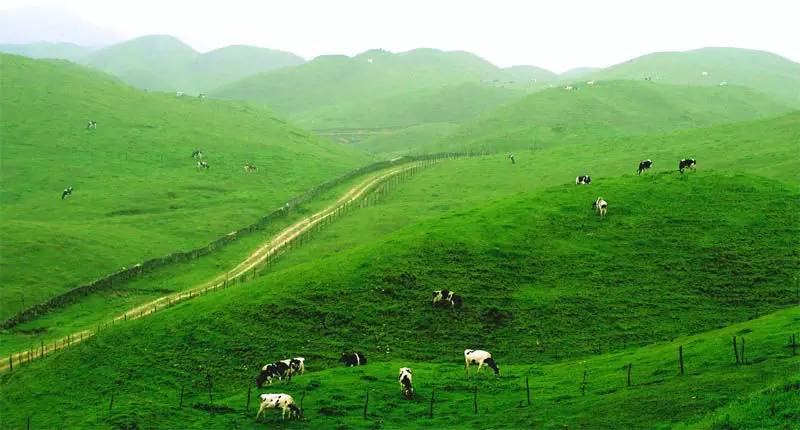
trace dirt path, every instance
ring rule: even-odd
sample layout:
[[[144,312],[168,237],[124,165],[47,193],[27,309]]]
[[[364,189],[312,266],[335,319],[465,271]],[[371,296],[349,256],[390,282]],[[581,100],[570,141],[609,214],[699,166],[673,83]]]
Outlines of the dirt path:
[[[303,233],[332,216],[339,210],[356,201],[378,185],[390,178],[401,173],[425,165],[424,160],[390,168],[367,178],[348,190],[331,205],[309,216],[298,221],[281,231],[272,238],[260,246],[244,260],[228,272],[220,275],[207,282],[180,292],[167,295],[130,309],[99,326],[74,333],[52,343],[44,344],[34,350],[26,350],[12,355],[7,362],[0,363],[0,371],[8,370],[12,359],[14,368],[21,365],[16,363],[27,362],[57,350],[68,347],[87,339],[103,329],[122,321],[140,318],[183,301],[202,295],[214,290],[225,288],[233,285],[233,280],[248,273],[271,256],[275,255]]]

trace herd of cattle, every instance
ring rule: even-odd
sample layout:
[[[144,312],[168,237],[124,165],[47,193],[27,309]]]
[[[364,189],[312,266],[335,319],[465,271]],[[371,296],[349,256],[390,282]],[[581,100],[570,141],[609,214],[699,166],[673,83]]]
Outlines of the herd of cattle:
[[[592,207],[596,210],[597,214],[602,218],[607,214],[608,202],[601,197],[598,197],[593,203]],[[685,159],[681,159],[678,166],[678,170],[682,175],[687,169],[695,171],[696,167],[696,160],[692,158]],[[645,171],[651,168],[653,164],[652,160],[648,159],[640,161],[637,171],[637,175],[641,175]],[[589,175],[581,175],[576,177],[575,182],[576,185],[587,185],[591,183],[591,179]]]
[[[264,365],[256,379],[256,386],[261,390],[265,384],[270,385],[276,380],[290,382],[293,376],[302,375],[305,370],[305,357],[295,357]],[[266,409],[281,409],[283,419],[301,417],[302,411],[291,395],[284,393],[264,393],[259,395],[260,406],[256,416],[257,421]],[[500,370],[491,353],[484,350],[464,349],[465,373],[469,376],[471,365],[477,365],[476,375],[485,366],[493,370],[494,374],[499,376]],[[453,309],[462,305],[462,297],[450,290],[438,290],[433,292],[433,298],[432,302],[434,306],[448,306]],[[407,366],[399,368],[398,382],[403,396],[409,399],[414,397],[415,393],[413,386],[413,370]],[[342,354],[339,360],[345,367],[354,367],[366,365],[367,359],[363,352],[357,351]]]

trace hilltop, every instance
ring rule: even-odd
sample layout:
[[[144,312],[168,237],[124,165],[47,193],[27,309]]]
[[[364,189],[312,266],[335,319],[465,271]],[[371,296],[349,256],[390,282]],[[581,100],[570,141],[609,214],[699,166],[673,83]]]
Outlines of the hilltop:
[[[64,61],[35,60],[3,54],[0,59],[3,122],[0,133],[3,144],[2,170],[3,238],[2,285],[2,318],[75,286],[149,258],[199,246],[252,222],[284,203],[289,198],[369,160],[357,151],[316,139],[305,131],[276,118],[272,112],[257,106],[139,91],[106,74]],[[201,148],[210,164],[208,171],[199,171],[190,153]],[[241,169],[245,162],[253,162],[260,171],[246,176]],[[73,195],[62,202],[60,193],[67,185],[76,188]],[[98,121],[97,130],[86,129],[88,119]]]
[[[775,54],[763,51],[734,48],[711,47],[681,52],[662,52],[649,54],[582,76],[582,79],[611,80],[627,79],[641,80],[648,76],[653,82],[689,85],[717,86],[721,84],[745,86],[766,94],[794,107],[800,107],[800,64]]]
[[[0,44],[0,52],[25,56],[32,58],[64,59],[77,62],[89,55],[92,49],[70,43],[60,43],[38,42],[39,43],[21,44]]]
[[[534,79],[545,81],[553,78],[555,74],[536,67],[519,67],[502,69],[473,54],[459,51],[449,52],[431,49],[417,49],[407,52],[393,53],[381,50],[370,50],[353,57],[339,56],[321,56],[301,66],[254,75],[212,91],[213,96],[228,99],[238,99],[261,102],[311,128],[369,128],[407,126],[440,121],[461,121],[505,101],[523,96],[525,87]]]

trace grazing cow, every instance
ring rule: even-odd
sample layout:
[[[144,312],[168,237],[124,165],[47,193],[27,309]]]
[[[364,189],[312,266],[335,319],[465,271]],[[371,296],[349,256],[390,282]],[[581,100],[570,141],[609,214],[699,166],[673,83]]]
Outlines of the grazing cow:
[[[367,363],[367,359],[362,352],[355,352],[353,353],[342,353],[340,360],[346,367],[352,367],[364,365]]]
[[[652,166],[652,161],[649,159],[640,162],[639,165],[637,173],[639,176],[644,171],[651,168]]]
[[[721,81],[723,82],[720,82],[719,86],[726,86],[729,84],[725,81]]]
[[[701,76],[707,76],[710,74],[706,71],[702,71],[701,74]]]
[[[515,158],[514,154],[510,154],[512,153],[508,154],[508,158],[511,160],[512,164],[515,164]]]
[[[67,197],[71,196],[71,195],[73,191],[73,187],[71,186],[69,186],[62,191],[62,194],[61,199],[63,200]]]
[[[292,373],[289,363],[288,365],[285,361],[279,361],[279,362],[268,364],[262,367],[261,373],[259,375],[256,380],[256,384],[258,388],[261,388],[266,381],[271,386],[273,379],[283,380],[283,378],[291,379]]]
[[[596,81],[595,80],[591,80],[586,82],[587,85],[591,86],[595,85]]]
[[[184,94],[184,92],[180,91],[176,91],[176,97],[182,97]]]
[[[295,358],[281,360],[281,362],[287,364],[289,367],[290,376],[297,374],[304,374],[304,357],[297,357]]]
[[[581,175],[583,176],[577,176],[576,179],[575,183],[578,185],[586,185],[592,182],[590,176],[586,175]]]
[[[257,413],[256,420],[260,419],[259,418],[266,409],[275,409],[280,408],[282,411],[282,419],[286,419],[287,411],[290,419],[301,416],[302,412],[299,407],[297,407],[292,396],[287,394],[269,394],[265,393],[258,396],[261,400],[260,408]]]
[[[205,99],[208,96],[204,93],[199,93],[198,97],[201,101]]]
[[[695,170],[696,163],[695,159],[690,158],[688,159],[684,159],[680,160],[679,165],[679,171],[683,174],[685,169],[689,168],[687,169]]]
[[[193,150],[193,151],[191,156],[196,159],[201,159],[205,156],[204,155],[201,150],[197,149]]]
[[[407,398],[411,398],[414,394],[414,390],[412,386],[413,375],[411,369],[407,367],[402,367],[404,368],[400,368],[399,375],[399,383],[401,387],[402,394]]]
[[[244,166],[244,171],[250,173],[248,172],[253,172],[257,170],[256,166],[254,164],[247,162]]]
[[[574,87],[570,85],[566,85],[568,86],[564,86],[563,89],[569,91],[574,89]]]
[[[445,304],[449,304],[451,308],[461,307],[462,303],[462,297],[449,290],[437,290],[432,293],[432,305]]]
[[[605,216],[607,212],[608,203],[601,197],[598,197],[596,201],[593,204],[593,206],[596,210],[598,214],[601,218]]]
[[[648,76],[644,77],[644,80],[652,82],[652,78],[653,77]]]
[[[96,121],[90,120],[87,123],[87,129],[95,129],[97,128],[97,124]]]
[[[468,349],[464,351],[465,363],[465,372],[469,375],[469,368],[471,364],[478,364],[478,368],[476,374],[480,372],[481,368],[485,365],[493,369],[495,375],[499,375],[499,368],[489,352],[481,350],[474,350]]]
[[[197,167],[200,169],[209,169],[210,166],[209,166],[208,162],[204,161],[198,161],[197,163]]]

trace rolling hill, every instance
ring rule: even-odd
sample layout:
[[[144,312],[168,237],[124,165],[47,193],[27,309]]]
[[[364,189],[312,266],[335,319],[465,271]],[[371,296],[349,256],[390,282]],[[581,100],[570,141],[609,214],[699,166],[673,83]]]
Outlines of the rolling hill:
[[[4,186],[0,194],[3,204],[3,255],[0,275],[3,319],[25,307],[142,260],[200,246],[235,229],[247,225],[305,190],[368,161],[360,152],[313,138],[305,131],[284,122],[262,107],[139,91],[106,74],[64,61],[33,60],[18,56],[0,56],[3,123],[0,132],[4,152],[0,166]],[[207,171],[199,171],[190,153],[201,148],[211,166]],[[245,162],[253,162],[260,171],[245,176],[241,168]],[[73,185],[75,194],[61,201],[61,189]],[[98,122],[96,131],[85,128],[90,119]]]
[[[239,99],[264,103],[306,126],[316,129],[343,128],[374,128],[417,125],[423,123],[463,120],[505,101],[523,96],[525,92],[502,87],[508,85],[525,86],[532,79],[546,80],[555,77],[552,73],[536,67],[520,67],[501,69],[475,55],[465,52],[447,52],[431,49],[417,49],[396,54],[380,50],[368,51],[353,57],[339,56],[321,56],[301,66],[254,75],[212,91],[213,96],[225,99]]]
[[[84,58],[82,63],[117,76],[126,82],[139,88],[161,91],[184,91],[190,93],[207,92],[211,89],[239,79],[245,76],[273,69],[303,64],[304,60],[296,55],[286,52],[248,46],[230,46],[205,53],[200,53],[176,38],[164,35],[150,35],[123,42],[100,50]]]
[[[773,97],[796,108],[800,107],[800,64],[769,52],[734,48],[715,48],[711,47],[681,52],[663,52],[650,54],[630,60],[626,62],[584,75],[582,79],[611,80],[628,79],[637,81],[649,76],[656,83],[717,86],[723,83],[748,87]]]
[[[63,59],[78,62],[92,52],[92,49],[78,45],[69,43],[60,43],[38,42],[40,43],[20,44],[0,44],[0,52],[5,53],[20,55],[32,58]]]
[[[437,142],[432,142],[427,150],[455,149],[481,151],[507,151],[580,141],[590,138],[603,138],[640,134],[652,134],[770,116],[788,112],[790,107],[749,88],[733,86],[695,87],[632,81],[603,81],[593,86],[584,85],[575,90],[554,88],[535,93],[486,113],[474,120],[465,123],[453,134]],[[408,150],[418,152],[426,149],[416,147]]]

